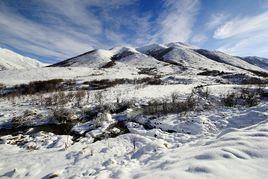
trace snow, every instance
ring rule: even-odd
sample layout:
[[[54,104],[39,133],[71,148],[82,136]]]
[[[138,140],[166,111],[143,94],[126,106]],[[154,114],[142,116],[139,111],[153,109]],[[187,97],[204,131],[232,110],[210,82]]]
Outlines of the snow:
[[[153,172],[155,178],[235,178],[241,177],[246,178],[265,178],[268,173],[267,169],[268,159],[268,103],[265,102],[255,107],[242,109],[228,109],[224,108],[214,111],[210,111],[193,114],[197,117],[188,116],[189,124],[185,124],[190,132],[166,133],[161,130],[146,130],[141,127],[129,123],[129,127],[137,132],[121,135],[115,138],[110,138],[92,143],[91,137],[85,138],[71,145],[66,148],[66,144],[69,139],[65,136],[60,136],[42,133],[36,134],[38,136],[33,143],[33,139],[29,136],[27,145],[21,148],[15,145],[4,144],[0,144],[0,173],[4,176],[10,176],[14,178],[39,178],[57,175],[61,178],[132,178],[150,178]],[[159,120],[169,124],[182,121],[171,115],[164,119],[159,118]],[[198,129],[193,127],[195,123],[203,127]],[[13,140],[8,135],[3,140]],[[211,130],[211,124],[214,124],[215,130]],[[36,148],[30,145],[36,145]]]
[[[14,70],[0,71],[0,83],[8,85],[13,85],[17,84],[28,83],[32,81],[36,81],[40,80],[42,81],[52,79],[74,79],[78,81],[82,80],[85,81],[100,79],[116,79],[127,78],[132,79],[140,77],[145,77],[148,75],[138,75],[138,70],[132,69],[125,66],[119,66],[121,67],[110,69],[104,69],[102,70],[94,68],[82,67],[51,67],[39,68],[24,70]]]
[[[0,48],[0,70],[20,69],[27,69],[41,67],[42,67],[48,64],[46,64],[42,63],[34,59],[28,58],[30,57],[25,57],[14,52],[10,50],[2,48]]]
[[[140,53],[148,54],[149,52],[156,51],[168,48],[167,46],[160,44],[153,44],[149,45],[137,48],[137,51],[142,52]]]

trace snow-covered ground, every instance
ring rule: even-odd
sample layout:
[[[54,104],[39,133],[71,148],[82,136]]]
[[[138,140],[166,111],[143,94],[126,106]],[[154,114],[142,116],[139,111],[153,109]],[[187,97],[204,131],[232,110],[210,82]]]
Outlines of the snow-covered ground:
[[[55,176],[62,178],[149,178],[153,175],[158,178],[265,178],[268,174],[268,102],[263,102],[257,106],[250,108],[222,108],[209,111],[189,114],[182,118],[175,115],[171,115],[157,119],[162,122],[162,125],[167,127],[170,125],[182,130],[175,133],[169,133],[158,129],[146,130],[140,126],[136,125],[128,125],[131,133],[122,135],[115,138],[110,138],[92,143],[91,137],[86,137],[79,141],[71,145],[70,136],[60,136],[39,132],[35,137],[25,136],[29,142],[23,148],[13,145],[6,144],[6,141],[12,142],[18,140],[11,136],[6,136],[2,138],[4,144],[0,144],[0,173],[2,177],[25,178],[47,178]],[[36,147],[39,150],[32,150]]]

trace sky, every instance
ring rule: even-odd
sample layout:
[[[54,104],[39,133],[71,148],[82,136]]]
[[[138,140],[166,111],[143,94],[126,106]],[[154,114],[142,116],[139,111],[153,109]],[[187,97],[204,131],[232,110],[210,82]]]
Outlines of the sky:
[[[183,42],[203,48],[214,50],[219,50],[233,55],[246,56],[255,56],[268,57],[268,0],[0,0],[0,47],[9,49],[26,56],[38,59],[43,62],[52,63],[72,57],[93,49],[100,48],[108,49],[117,46],[130,46],[134,47],[157,43]]]

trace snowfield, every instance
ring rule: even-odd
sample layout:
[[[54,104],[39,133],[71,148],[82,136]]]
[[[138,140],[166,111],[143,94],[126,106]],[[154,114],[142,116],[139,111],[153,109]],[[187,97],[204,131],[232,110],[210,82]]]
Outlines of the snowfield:
[[[188,124],[176,124],[187,129],[189,134],[182,132],[170,134],[155,129],[150,131],[138,127],[134,127],[136,132],[125,134],[115,138],[111,138],[91,143],[90,138],[86,138],[70,146],[65,150],[65,143],[69,140],[67,136],[58,136],[38,133],[38,139],[27,145],[42,145],[39,150],[29,150],[12,145],[4,144],[0,145],[1,156],[0,157],[0,172],[2,176],[18,178],[48,178],[53,175],[57,175],[61,178],[150,178],[153,172],[155,178],[235,178],[239,177],[248,178],[265,178],[268,174],[267,166],[268,162],[268,103],[266,102],[254,107],[247,109],[222,109],[193,114],[194,118],[188,115]],[[167,116],[167,120],[165,125],[169,125],[171,122],[175,124],[181,120],[174,116]],[[7,136],[2,139],[7,140],[11,136]]]

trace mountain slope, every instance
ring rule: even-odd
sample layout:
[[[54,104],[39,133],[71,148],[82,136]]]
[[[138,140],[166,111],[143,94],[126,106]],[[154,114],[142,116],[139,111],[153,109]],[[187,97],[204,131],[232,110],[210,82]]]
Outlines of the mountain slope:
[[[157,60],[166,62],[172,64],[184,67],[185,68],[199,70],[213,70],[229,72],[244,72],[246,71],[242,70],[231,64],[223,63],[218,62],[220,61],[216,61],[198,53],[194,50],[197,48],[184,44],[180,43],[170,43],[166,45],[158,45],[156,44],[143,47],[136,49],[138,50],[157,59]]]
[[[219,51],[211,51],[203,49],[195,49],[195,53],[196,52],[214,61],[222,63],[231,65],[242,69],[258,71],[263,71],[265,70],[257,66],[251,64],[241,59],[227,54]]]
[[[0,48],[0,70],[20,69],[38,68],[39,67],[45,66],[46,64],[40,62],[34,59],[27,57],[25,57],[10,50],[2,48]]]
[[[267,70],[268,70],[268,58],[265,58],[253,56],[248,56],[250,57],[237,57],[251,64]]]

